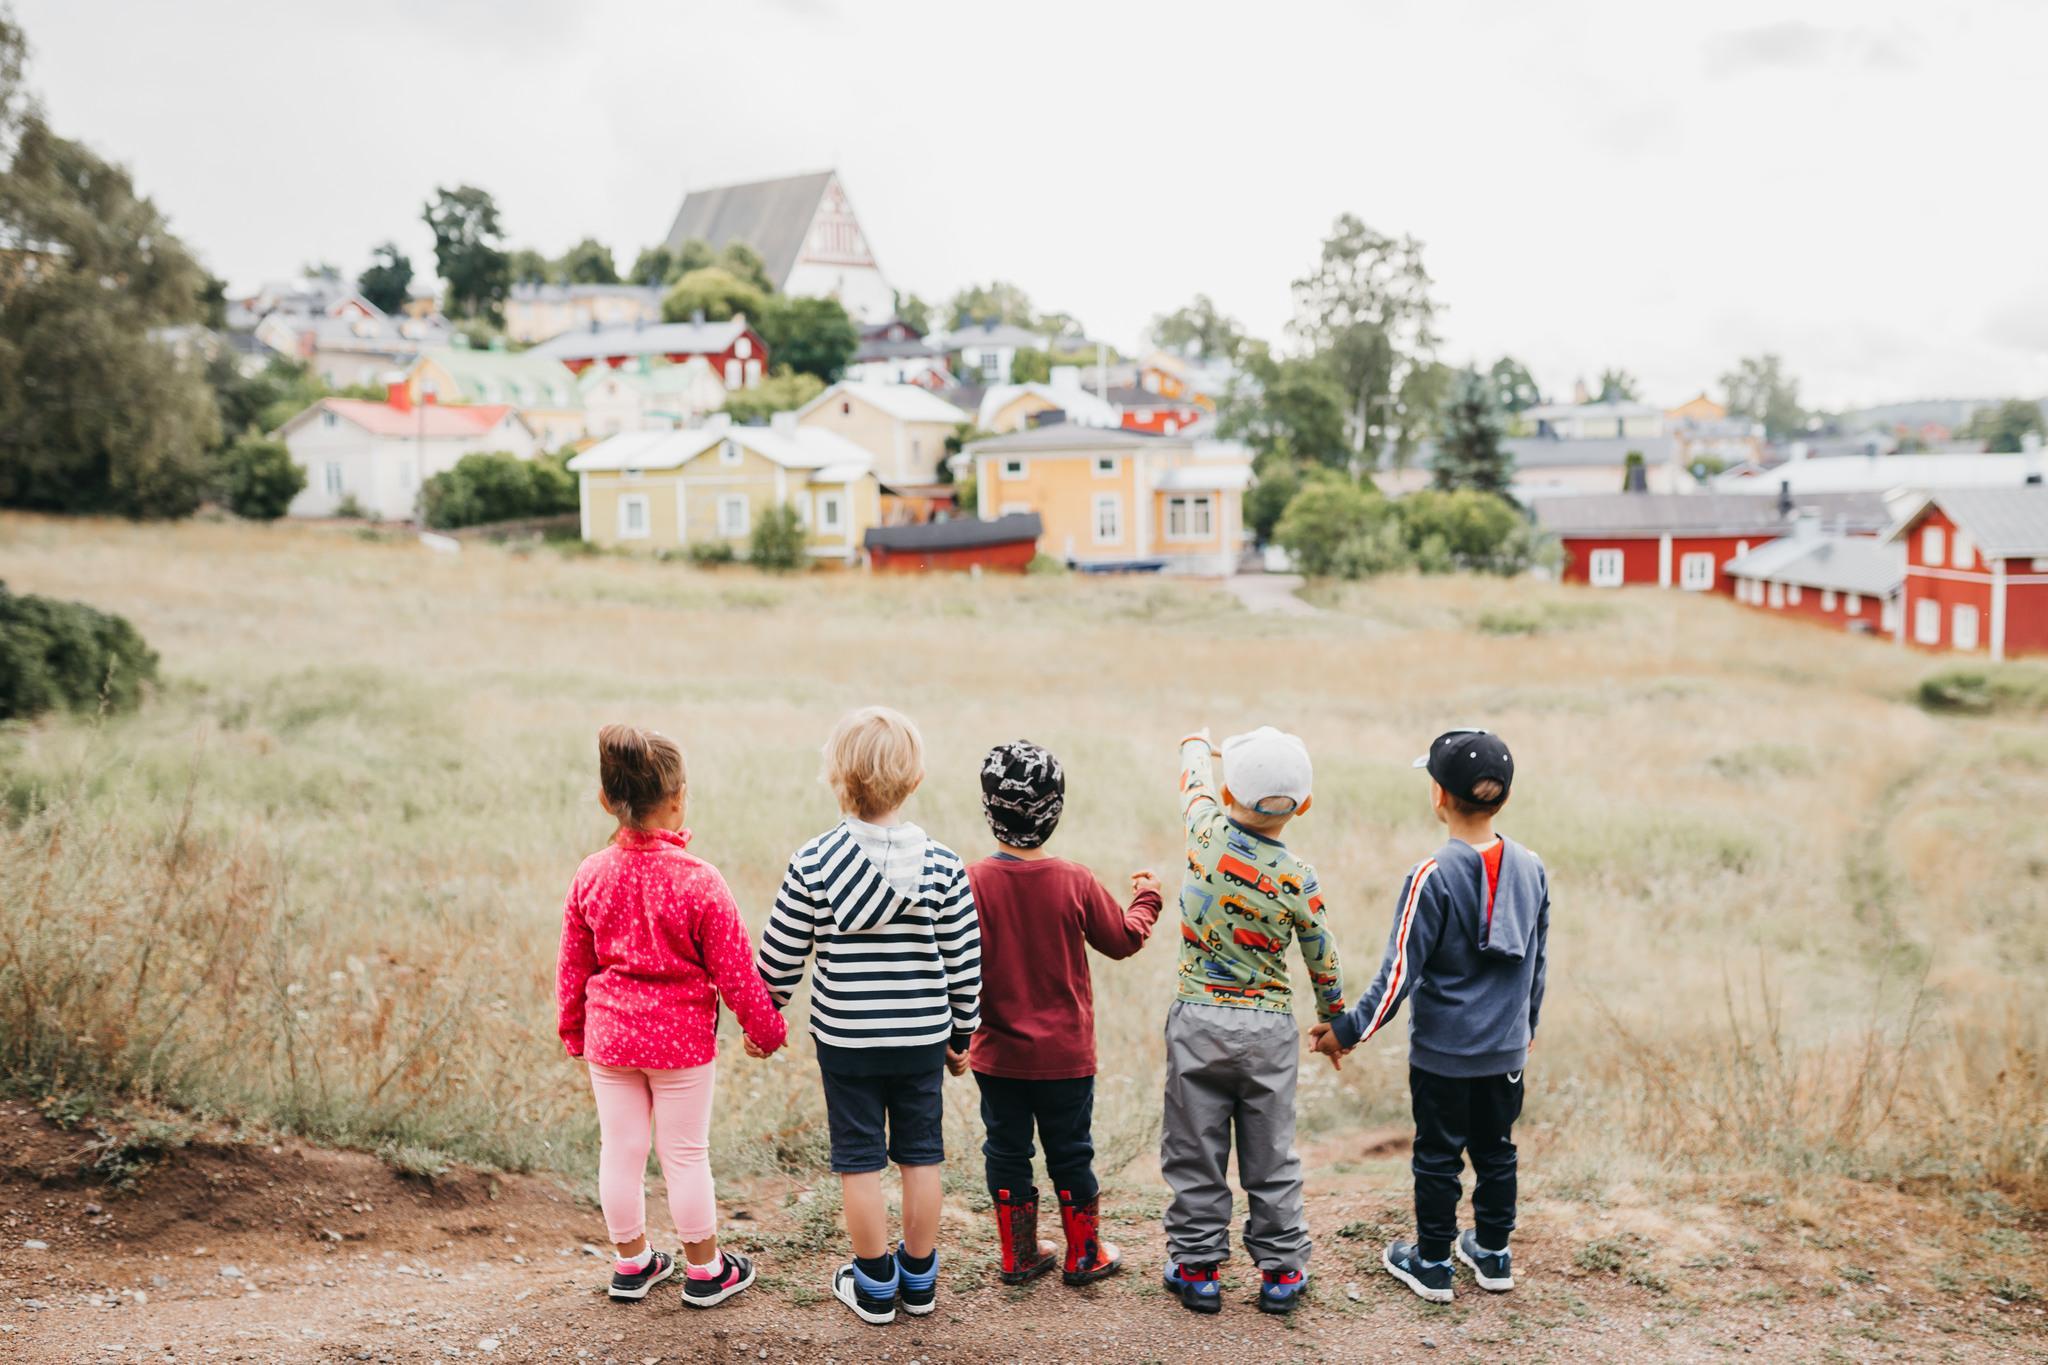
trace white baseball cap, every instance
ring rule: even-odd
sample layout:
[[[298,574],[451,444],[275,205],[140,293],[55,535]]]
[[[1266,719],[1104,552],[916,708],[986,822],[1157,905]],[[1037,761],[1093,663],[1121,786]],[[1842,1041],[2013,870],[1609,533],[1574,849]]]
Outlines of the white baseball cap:
[[[1300,809],[1312,794],[1312,767],[1307,747],[1299,737],[1267,725],[1226,739],[1221,747],[1225,783],[1233,799],[1240,805],[1267,815],[1289,815]]]

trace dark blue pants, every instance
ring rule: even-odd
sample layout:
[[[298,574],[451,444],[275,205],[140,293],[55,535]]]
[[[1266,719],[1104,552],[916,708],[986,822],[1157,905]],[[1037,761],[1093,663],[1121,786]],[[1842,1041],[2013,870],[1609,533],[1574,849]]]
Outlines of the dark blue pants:
[[[1476,1078],[1444,1077],[1410,1067],[1411,1100],[1416,1129],[1412,1160],[1419,1253],[1428,1261],[1446,1260],[1457,1234],[1463,1160],[1468,1155],[1476,1178],[1472,1201],[1474,1226],[1482,1246],[1500,1250],[1514,1229],[1517,1192],[1517,1153],[1510,1132],[1523,1107],[1523,1072]]]
[[[975,1073],[981,1096],[981,1110],[986,1136],[983,1146],[988,1186],[993,1198],[1006,1190],[1018,1198],[1035,1189],[1033,1173],[1034,1130],[1045,1151],[1046,1166],[1055,1191],[1081,1204],[1094,1199],[1099,1189],[1092,1166],[1092,1131],[1093,1077],[1059,1080],[1022,1080]]]

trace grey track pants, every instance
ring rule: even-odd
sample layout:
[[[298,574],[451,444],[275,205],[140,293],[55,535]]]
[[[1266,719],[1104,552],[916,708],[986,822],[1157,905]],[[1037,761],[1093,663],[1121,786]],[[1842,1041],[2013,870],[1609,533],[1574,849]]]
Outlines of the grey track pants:
[[[1218,1262],[1228,1257],[1232,1202],[1227,1170],[1235,1135],[1239,1180],[1250,1206],[1242,1237],[1247,1253],[1261,1269],[1306,1269],[1310,1248],[1304,1209],[1302,1164],[1295,1146],[1295,1101],[1300,1039],[1292,1013],[1175,1001],[1166,1021],[1166,1083],[1161,1157],[1162,1173],[1173,1194],[1164,1218],[1169,1255],[1180,1262]]]

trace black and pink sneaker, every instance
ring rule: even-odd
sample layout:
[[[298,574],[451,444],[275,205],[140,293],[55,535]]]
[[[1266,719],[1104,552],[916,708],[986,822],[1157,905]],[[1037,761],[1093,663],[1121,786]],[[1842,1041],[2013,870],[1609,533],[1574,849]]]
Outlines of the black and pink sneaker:
[[[656,1250],[652,1253],[645,1267],[635,1271],[616,1263],[608,1292],[611,1299],[624,1301],[642,1300],[654,1286],[669,1278],[675,1271],[675,1262],[671,1254]]]
[[[682,1296],[683,1303],[694,1308],[710,1308],[722,1303],[748,1288],[755,1281],[755,1267],[746,1255],[721,1250],[721,1264],[714,1274],[700,1277],[694,1270],[686,1272]]]

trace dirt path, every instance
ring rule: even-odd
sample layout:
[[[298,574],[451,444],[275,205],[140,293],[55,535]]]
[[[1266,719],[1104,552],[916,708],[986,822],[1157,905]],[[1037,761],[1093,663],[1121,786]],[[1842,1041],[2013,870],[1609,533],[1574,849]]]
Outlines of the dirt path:
[[[1322,610],[1301,598],[1298,593],[1306,581],[1298,575],[1257,572],[1237,574],[1221,580],[1224,588],[1248,609],[1258,613],[1297,617],[1312,617],[1324,614]]]
[[[2000,1359],[2042,1355],[2044,1323],[2038,1305],[2002,1304],[1980,1292],[1945,1301],[1886,1282],[1911,1266],[1863,1263],[1850,1283],[1813,1275],[1804,1252],[1773,1245],[1714,1210],[1598,1208],[1536,1198],[1517,1246],[1518,1290],[1502,1297],[1467,1290],[1448,1308],[1423,1305],[1373,1268],[1382,1239],[1407,1225],[1397,1134],[1311,1151],[1311,1218],[1318,1235],[1315,1300],[1286,1320],[1254,1311],[1255,1279],[1240,1260],[1227,1267],[1224,1315],[1196,1319],[1155,1287],[1161,1255],[1156,1177],[1128,1173],[1117,1181],[1111,1228],[1132,1267],[1126,1275],[1083,1292],[1052,1282],[1012,1291],[995,1282],[985,1220],[962,1207],[949,1211],[939,1313],[879,1329],[860,1324],[823,1293],[839,1235],[829,1195],[770,1181],[722,1189],[731,1242],[758,1255],[762,1282],[726,1308],[692,1313],[666,1287],[642,1305],[613,1305],[602,1296],[606,1262],[586,1244],[601,1228],[594,1212],[549,1180],[458,1173],[431,1183],[394,1174],[373,1158],[284,1143],[199,1143],[172,1153],[123,1192],[81,1174],[96,1160],[134,1162],[133,1148],[58,1129],[18,1104],[0,1104],[0,1360],[415,1361],[481,1357],[642,1365],[657,1361],[883,1361],[898,1365],[1020,1360],[1164,1361],[1427,1360]],[[1880,1198],[1833,1234],[1905,1251],[1903,1206]]]

